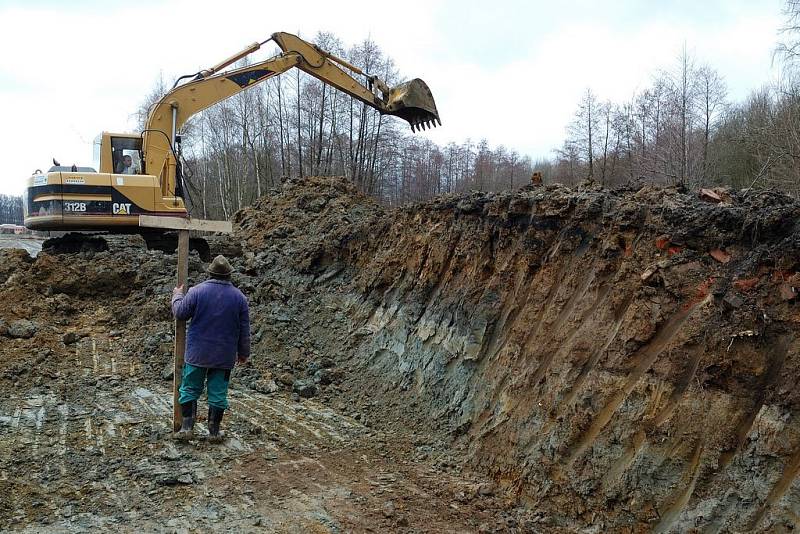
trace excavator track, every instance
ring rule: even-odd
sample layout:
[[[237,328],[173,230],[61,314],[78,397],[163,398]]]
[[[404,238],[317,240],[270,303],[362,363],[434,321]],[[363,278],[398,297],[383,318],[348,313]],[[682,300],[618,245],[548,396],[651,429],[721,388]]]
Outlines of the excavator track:
[[[126,254],[134,251],[149,250],[160,250],[166,253],[176,253],[178,240],[177,233],[169,231],[165,232],[150,231],[131,233],[89,233],[71,232],[61,236],[49,238],[42,243],[42,250],[47,253],[57,254],[92,253],[108,251],[114,254]],[[224,254],[230,256],[241,256],[241,247],[222,236],[213,236],[190,237],[190,251],[196,251],[203,262],[207,262],[217,254]]]
[[[93,253],[107,251],[114,253],[124,253],[133,250],[144,250],[148,249],[146,242],[142,236],[138,234],[83,233],[77,232],[71,232],[60,236],[48,238],[42,243],[42,251],[47,253],[56,254]]]

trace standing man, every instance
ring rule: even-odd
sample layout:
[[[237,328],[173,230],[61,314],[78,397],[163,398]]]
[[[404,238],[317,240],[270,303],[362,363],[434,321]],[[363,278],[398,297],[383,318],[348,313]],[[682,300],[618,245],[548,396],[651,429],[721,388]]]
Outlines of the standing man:
[[[191,320],[188,328],[185,358],[179,399],[183,421],[177,439],[187,440],[192,436],[197,409],[197,402],[207,382],[209,411],[208,418],[209,439],[213,441],[221,441],[220,425],[224,412],[228,407],[227,395],[231,371],[236,363],[245,363],[250,355],[249,309],[246,296],[229,281],[232,269],[225,256],[217,255],[207,269],[211,279],[193,287],[185,295],[183,286],[174,288],[172,300],[172,312],[178,320]]]

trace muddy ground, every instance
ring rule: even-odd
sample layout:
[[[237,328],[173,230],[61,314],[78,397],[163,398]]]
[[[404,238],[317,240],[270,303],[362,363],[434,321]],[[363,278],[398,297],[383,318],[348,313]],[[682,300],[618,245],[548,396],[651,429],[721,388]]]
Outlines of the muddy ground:
[[[112,529],[124,531],[268,531],[285,532],[470,531],[517,523],[526,513],[498,492],[488,478],[462,475],[445,451],[430,446],[427,439],[400,427],[387,431],[374,428],[367,417],[338,402],[337,407],[292,393],[292,383],[280,384],[255,367],[238,368],[234,375],[230,410],[223,424],[229,436],[223,445],[207,444],[203,404],[198,425],[199,438],[187,445],[171,441],[171,377],[169,371],[172,337],[167,292],[172,285],[174,256],[145,251],[122,259],[109,253],[29,257],[22,251],[2,251],[3,298],[0,430],[0,522],[4,530],[76,532]],[[194,257],[192,277],[201,279],[199,260]],[[340,372],[331,362],[322,361],[331,374]],[[256,360],[271,357],[263,351],[255,351]]]
[[[799,516],[800,424],[798,417],[797,289],[800,285],[800,204],[774,192],[722,192],[718,195],[634,185],[612,191],[552,186],[501,193],[469,193],[391,211],[358,194],[341,178],[309,178],[290,182],[236,215],[235,283],[249,296],[253,321],[253,362],[236,370],[226,444],[216,447],[200,438],[185,446],[169,440],[171,325],[168,303],[174,275],[174,255],[130,247],[121,252],[42,253],[34,259],[21,251],[0,251],[0,390],[0,524],[14,530],[82,531],[99,527],[126,530],[239,530],[293,532],[728,532],[792,530]],[[203,262],[195,254],[189,267],[192,282],[203,280]]]

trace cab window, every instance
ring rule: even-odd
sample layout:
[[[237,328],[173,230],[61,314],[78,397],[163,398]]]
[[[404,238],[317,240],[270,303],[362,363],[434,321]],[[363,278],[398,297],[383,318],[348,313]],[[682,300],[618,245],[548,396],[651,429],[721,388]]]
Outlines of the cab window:
[[[134,138],[112,137],[111,141],[113,166],[115,174],[142,174],[142,155],[141,150],[142,142],[141,138]]]

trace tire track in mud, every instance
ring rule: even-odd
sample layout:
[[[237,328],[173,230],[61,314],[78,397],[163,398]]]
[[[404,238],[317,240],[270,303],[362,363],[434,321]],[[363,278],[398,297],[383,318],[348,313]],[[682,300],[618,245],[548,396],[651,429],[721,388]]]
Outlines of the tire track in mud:
[[[525,348],[535,336],[548,313],[556,296],[562,287],[562,280],[564,274],[572,264],[575,257],[573,253],[568,261],[557,262],[557,266],[543,304],[536,315],[533,324],[532,330],[528,332],[520,345],[521,349],[517,359],[524,361],[526,356]],[[495,416],[494,410],[500,406],[501,400],[508,395],[507,389],[513,386],[514,375],[509,369],[503,368],[497,372],[499,379],[490,394],[486,409],[480,413],[474,423],[477,426],[483,426],[489,418]],[[535,287],[539,273],[546,272],[544,267],[538,270],[523,293],[525,301],[513,323],[508,328],[506,338],[510,338],[517,321],[517,317],[521,316],[522,310],[530,300],[531,287]],[[482,359],[473,380],[487,381],[485,370],[492,365],[497,365],[497,357],[498,352]],[[496,432],[497,428],[508,420],[508,415],[504,414],[487,428],[482,429],[480,435],[481,439]],[[552,252],[547,254],[546,258],[552,258],[561,246],[561,241],[559,238],[551,248]],[[510,367],[521,366],[521,361],[507,363]]]
[[[757,394],[743,416],[735,423],[733,434],[733,446],[720,452],[717,466],[702,483],[703,488],[712,487],[714,483],[731,465],[735,457],[739,454],[761,411],[770,390],[778,380],[790,347],[793,341],[793,336],[787,335],[781,335],[777,341],[771,345],[775,347],[774,351],[769,352],[768,365],[760,379]],[[765,501],[754,514],[748,529],[755,529],[771,507],[783,496],[800,471],[800,467],[792,467],[797,452],[788,462],[783,475],[770,492]],[[720,513],[711,515],[703,532],[711,533],[720,531],[727,522],[733,507],[729,504]]]
[[[668,505],[660,515],[661,519],[652,532],[659,534],[668,531],[688,503],[695,489],[696,484],[701,472],[700,466],[704,445],[702,436],[695,445],[689,464],[681,477],[681,484],[676,484],[677,488],[667,500]]]
[[[607,400],[605,404],[595,416],[591,424],[570,447],[560,470],[569,469],[572,465],[591,445],[610,421],[620,406],[637,385],[640,379],[655,361],[661,353],[678,333],[685,322],[697,308],[710,302],[712,296],[705,288],[705,296],[701,299],[695,299],[680,308],[658,331],[650,342],[636,352],[632,357],[635,364],[633,369],[626,378],[623,386]]]

